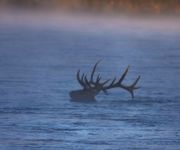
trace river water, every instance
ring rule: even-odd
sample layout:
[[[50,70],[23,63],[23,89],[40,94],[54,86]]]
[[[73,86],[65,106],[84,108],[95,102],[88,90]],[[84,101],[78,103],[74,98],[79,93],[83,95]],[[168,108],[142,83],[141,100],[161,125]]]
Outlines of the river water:
[[[177,19],[169,25],[167,20],[162,23],[144,22],[136,23],[134,19],[119,24],[104,26],[105,21],[91,21],[84,23],[71,24],[72,20],[64,19],[62,24],[43,24],[39,25],[37,19],[35,24],[31,25],[26,20],[21,24],[11,18],[2,19],[0,23],[0,134],[0,150],[22,149],[39,150],[53,149],[64,150],[90,150],[94,149],[101,150],[117,150],[121,149],[136,150],[158,150],[162,149],[167,150],[178,150],[180,146],[180,31],[177,24]],[[98,67],[98,72],[100,72],[104,80],[108,78],[112,78],[121,74],[128,65],[131,66],[127,77],[124,82],[128,84],[134,81],[137,76],[141,74],[141,79],[139,82],[140,89],[135,92],[135,98],[131,99],[129,93],[120,89],[115,89],[110,91],[108,96],[102,93],[97,96],[97,102],[93,103],[79,103],[70,101],[69,91],[81,88],[75,79],[76,72],[79,68],[83,72],[90,73],[92,67],[96,61],[101,59],[102,60]]]

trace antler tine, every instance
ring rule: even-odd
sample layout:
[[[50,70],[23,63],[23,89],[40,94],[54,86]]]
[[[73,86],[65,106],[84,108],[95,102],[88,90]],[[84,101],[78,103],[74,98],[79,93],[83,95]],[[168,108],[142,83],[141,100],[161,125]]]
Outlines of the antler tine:
[[[134,81],[132,85],[129,86],[121,85],[122,89],[123,88],[129,92],[130,92],[130,93],[132,97],[133,99],[134,97],[134,90],[138,89],[139,88],[141,87],[136,87],[136,85],[138,82],[140,78],[140,77],[139,75],[135,81]]]
[[[117,84],[119,83],[115,83],[116,79],[115,77],[110,84],[102,88],[104,89],[108,89],[112,88],[116,86],[116,84]],[[107,79],[107,81],[108,81],[108,80]]]
[[[111,83],[110,86],[114,85],[114,84],[116,80],[116,78],[114,78]]]
[[[78,82],[80,79],[80,70],[78,70],[76,75]]]
[[[81,82],[85,83],[83,82],[84,80],[84,72],[81,77]]]
[[[96,84],[98,84],[101,79],[100,74],[99,73],[96,80]]]
[[[83,81],[84,73],[81,78],[80,80],[80,70],[77,71],[77,76],[76,76],[79,83],[84,89],[86,88],[85,83]]]
[[[97,61],[93,68],[90,79],[90,82],[93,83],[93,77],[96,70],[97,66],[100,62],[102,60],[98,60],[100,61]]]
[[[141,87],[135,87],[138,82],[139,81],[141,76],[139,75],[132,85],[131,86],[135,88],[133,89],[137,89]]]
[[[87,78],[87,76],[86,74],[84,78],[86,85],[90,88],[91,88],[91,84],[89,82]]]
[[[111,80],[109,79],[105,81],[102,83],[102,87],[103,86]]]
[[[101,84],[102,87],[102,91],[107,95],[108,95],[108,93],[106,89],[105,90],[103,86],[111,80],[109,79],[105,81]]]
[[[81,81],[84,85],[85,89],[87,89],[87,86],[85,82],[84,83],[84,78],[85,74],[83,73],[81,77]]]
[[[128,66],[120,78],[118,82],[119,83],[121,83],[124,79],[128,72],[130,66]]]

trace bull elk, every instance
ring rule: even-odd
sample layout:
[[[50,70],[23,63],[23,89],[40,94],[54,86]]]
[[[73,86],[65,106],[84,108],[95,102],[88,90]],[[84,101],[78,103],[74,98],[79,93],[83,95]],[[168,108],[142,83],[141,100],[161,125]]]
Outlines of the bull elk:
[[[98,64],[99,64],[100,61],[98,61],[94,66],[93,68],[89,80],[88,77],[83,73],[80,77],[80,70],[77,71],[77,73],[76,77],[78,82],[82,87],[83,89],[71,91],[69,94],[72,100],[83,101],[95,101],[95,96],[99,94],[102,90],[105,94],[107,94],[107,90],[114,88],[121,88],[127,91],[131,94],[132,98],[134,98],[134,90],[141,88],[137,86],[136,86],[140,78],[140,76],[138,76],[136,80],[130,85],[125,85],[122,83],[128,72],[129,68],[129,65],[126,69],[122,75],[119,79],[115,78],[111,80],[111,79],[106,80],[101,82],[102,78],[99,73],[96,78],[97,79],[94,79],[94,75]]]

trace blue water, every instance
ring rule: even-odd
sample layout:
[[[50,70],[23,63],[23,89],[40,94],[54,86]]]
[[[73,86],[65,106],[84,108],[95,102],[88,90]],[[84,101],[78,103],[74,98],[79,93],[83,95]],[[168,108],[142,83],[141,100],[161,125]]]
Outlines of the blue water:
[[[38,28],[24,25],[20,25],[6,24],[1,23],[0,26],[0,150],[22,149],[31,150],[41,149],[76,150],[85,149],[90,150],[94,149],[101,150],[117,150],[121,149],[136,150],[161,150],[179,150],[180,144],[180,31],[171,32],[167,30],[161,31],[145,29],[135,29],[128,26],[127,30],[121,29],[117,31],[96,30],[92,32],[83,30],[74,30],[62,28],[50,28],[52,27]],[[104,79],[118,77],[129,64],[131,67],[124,83],[129,84],[134,81],[137,76],[141,74],[141,79],[139,82],[140,89],[135,92],[135,97],[132,101],[130,94],[120,89],[109,90],[109,95],[98,94],[96,103],[81,103],[71,102],[68,94],[70,90],[80,89],[75,77],[76,72],[79,68],[84,72],[90,73],[91,68],[96,61],[102,59],[98,69]]]

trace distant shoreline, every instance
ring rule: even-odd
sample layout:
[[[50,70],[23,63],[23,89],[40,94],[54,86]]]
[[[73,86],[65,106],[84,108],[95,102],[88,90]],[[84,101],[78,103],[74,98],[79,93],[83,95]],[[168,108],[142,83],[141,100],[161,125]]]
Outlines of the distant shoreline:
[[[102,0],[104,1],[96,0],[50,0],[52,1],[46,0],[25,0],[27,1],[21,0],[1,0],[0,3],[0,8],[10,8],[31,9],[52,9],[69,11],[76,12],[86,12],[107,13],[112,13],[139,14],[155,14],[180,15],[180,1],[178,0],[150,0],[146,1],[142,0]]]

